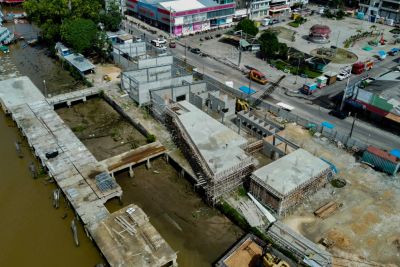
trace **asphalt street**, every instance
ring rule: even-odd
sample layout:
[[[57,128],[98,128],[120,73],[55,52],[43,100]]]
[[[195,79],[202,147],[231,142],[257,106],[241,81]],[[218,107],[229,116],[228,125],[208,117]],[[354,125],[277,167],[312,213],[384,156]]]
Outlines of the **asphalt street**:
[[[215,60],[208,57],[202,57],[189,51],[183,46],[177,44],[177,47],[171,50],[172,55],[182,59],[186,56],[187,63],[197,68],[197,71],[213,78],[223,83],[227,81],[233,81],[235,88],[243,85],[250,86],[258,90],[264,90],[266,86],[252,82],[251,85],[248,78],[239,71]],[[344,134],[350,132],[353,121],[352,117],[341,120],[328,114],[329,110],[314,104],[309,100],[295,96],[294,97],[286,95],[283,89],[277,88],[270,98],[264,101],[271,103],[283,102],[292,106],[295,108],[292,112],[299,116],[319,124],[324,121],[328,121],[334,125],[336,129]],[[399,136],[380,129],[373,125],[364,121],[356,120],[353,132],[353,137],[367,144],[377,146],[386,149],[400,148],[400,138]],[[330,95],[339,92],[344,89],[345,80],[323,89],[325,93]],[[376,75],[395,64],[388,59],[382,62],[383,65],[370,71],[370,76]],[[134,34],[143,36],[143,31],[134,27],[130,27]],[[147,41],[158,36],[145,32]]]

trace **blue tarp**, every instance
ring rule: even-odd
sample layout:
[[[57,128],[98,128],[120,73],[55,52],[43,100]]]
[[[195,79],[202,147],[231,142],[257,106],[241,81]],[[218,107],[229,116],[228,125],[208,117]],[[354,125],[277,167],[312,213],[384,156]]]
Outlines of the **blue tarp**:
[[[377,52],[380,57],[385,57],[386,56],[386,52],[384,50],[380,50]]]
[[[321,123],[321,126],[325,127],[329,129],[333,129],[334,127],[334,125],[326,121],[325,121]]]
[[[400,159],[400,149],[392,149],[389,153],[394,156]]]
[[[335,173],[336,175],[337,173],[338,175],[339,171],[335,165],[329,161],[324,158],[321,157],[319,158],[331,166],[329,167],[333,170],[332,171],[336,172]]]
[[[255,93],[256,91],[246,86],[242,86],[238,89],[240,90],[244,93],[250,95]]]
[[[399,51],[399,48],[393,48],[392,47],[391,52],[395,53]]]

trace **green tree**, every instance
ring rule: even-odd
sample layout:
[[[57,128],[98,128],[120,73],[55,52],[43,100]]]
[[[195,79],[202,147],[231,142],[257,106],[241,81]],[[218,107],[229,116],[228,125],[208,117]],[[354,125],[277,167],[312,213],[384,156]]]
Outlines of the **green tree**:
[[[345,16],[345,12],[341,9],[340,9],[335,13],[337,14],[335,14],[337,19],[341,19]]]
[[[42,31],[42,35],[45,40],[49,42],[55,42],[59,40],[61,36],[60,29],[61,31],[61,26],[65,21],[78,18],[83,18],[93,20],[94,22],[98,22],[100,11],[102,7],[102,0],[26,0],[23,5],[24,8],[28,15],[29,19],[39,26]]]
[[[107,11],[100,14],[100,22],[104,23],[105,29],[105,30],[110,31],[116,31],[118,30],[122,20],[122,16],[119,10],[119,6],[113,2],[112,2],[109,7]]]
[[[98,30],[95,23],[91,20],[78,18],[79,19],[73,19],[65,21],[61,27],[61,38],[65,44],[69,45],[75,52],[82,53],[86,51],[98,42]]]
[[[260,43],[261,48],[261,52],[268,58],[272,59],[279,58],[287,58],[288,50],[288,48],[286,44],[282,43],[280,43],[277,37],[275,32],[270,31],[266,30],[268,31],[263,32],[259,39],[258,40]]]
[[[241,20],[236,26],[235,29],[237,31],[242,30],[243,32],[253,36],[256,36],[259,31],[259,30],[256,26],[254,22],[254,21],[251,20],[246,18],[246,19]]]

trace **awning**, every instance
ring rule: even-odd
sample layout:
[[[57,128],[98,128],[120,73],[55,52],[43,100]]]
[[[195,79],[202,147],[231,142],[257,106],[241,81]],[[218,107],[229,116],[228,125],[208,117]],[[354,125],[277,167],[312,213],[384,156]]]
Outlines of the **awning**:
[[[250,43],[244,39],[240,39],[240,43],[239,41],[241,47],[245,48],[251,45],[250,44]]]
[[[400,159],[400,149],[392,149],[389,153],[394,156]]]
[[[321,126],[325,127],[329,129],[333,129],[334,127],[334,125],[326,121],[325,121],[321,123]]]
[[[256,91],[246,86],[242,86],[238,88],[240,89],[239,90],[246,94],[250,95],[256,92]]]

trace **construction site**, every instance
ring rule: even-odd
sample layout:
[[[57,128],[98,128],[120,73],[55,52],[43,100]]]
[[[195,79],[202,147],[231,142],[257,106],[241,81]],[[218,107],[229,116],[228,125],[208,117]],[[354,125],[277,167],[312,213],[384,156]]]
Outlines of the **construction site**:
[[[359,266],[382,263],[398,264],[400,237],[398,229],[400,196],[398,174],[390,176],[377,171],[360,161],[359,155],[347,152],[339,142],[322,137],[321,131],[312,131],[293,123],[289,123],[279,116],[260,108],[263,99],[273,92],[285,76],[268,84],[265,90],[250,96],[222,85],[218,87],[194,78],[190,70],[175,63],[171,55],[148,49],[144,42],[114,46],[114,60],[122,69],[120,79],[97,87],[47,98],[25,77],[0,82],[0,102],[5,112],[11,115],[42,165],[55,181],[75,210],[89,236],[93,239],[111,266],[126,264],[130,266],[199,266],[210,265],[242,235],[243,231],[212,207],[225,200],[254,227],[274,241],[276,246],[290,252],[297,261],[312,266]],[[223,257],[218,266],[241,266],[255,258],[273,262],[280,260],[282,267],[290,260],[277,252],[265,251],[266,244],[254,237],[247,236]],[[55,112],[54,106],[68,105]],[[399,160],[390,158],[393,166]]]

